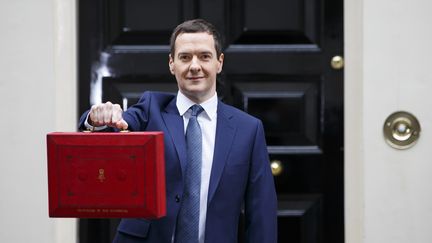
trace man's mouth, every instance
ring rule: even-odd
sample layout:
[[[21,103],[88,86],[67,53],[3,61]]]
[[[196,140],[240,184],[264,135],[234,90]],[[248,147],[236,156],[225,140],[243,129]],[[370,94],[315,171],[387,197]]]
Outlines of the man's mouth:
[[[195,77],[188,77],[186,78],[193,81],[194,80],[204,79],[203,78],[205,77],[199,76]]]

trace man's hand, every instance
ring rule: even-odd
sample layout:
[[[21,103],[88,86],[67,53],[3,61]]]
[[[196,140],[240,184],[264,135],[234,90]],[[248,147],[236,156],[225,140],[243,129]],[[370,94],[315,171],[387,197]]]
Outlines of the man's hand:
[[[112,127],[119,128],[117,129],[127,130],[128,126],[127,122],[123,119],[122,114],[123,112],[119,104],[113,104],[109,101],[101,104],[93,105],[90,109],[88,123],[93,126],[97,127],[98,126],[102,126],[106,125]]]

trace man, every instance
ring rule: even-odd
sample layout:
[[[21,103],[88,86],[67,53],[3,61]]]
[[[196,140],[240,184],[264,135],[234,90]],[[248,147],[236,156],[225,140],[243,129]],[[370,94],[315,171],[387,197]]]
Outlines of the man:
[[[114,105],[109,102],[92,106],[91,110],[81,116],[80,129],[128,129],[132,131],[149,131],[156,130],[164,132],[166,171],[167,216],[157,220],[133,219],[122,219],[114,242],[129,243],[147,242],[162,243],[232,243],[237,242],[239,217],[243,207],[245,214],[245,236],[247,242],[266,243],[277,243],[276,195],[274,183],[270,168],[262,124],[259,120],[218,100],[216,92],[216,76],[222,69],[224,59],[220,36],[212,24],[200,19],[185,22],[176,27],[171,38],[171,53],[169,57],[169,69],[176,78],[179,90],[176,95],[153,92],[145,92],[139,102],[123,113],[119,105]]]

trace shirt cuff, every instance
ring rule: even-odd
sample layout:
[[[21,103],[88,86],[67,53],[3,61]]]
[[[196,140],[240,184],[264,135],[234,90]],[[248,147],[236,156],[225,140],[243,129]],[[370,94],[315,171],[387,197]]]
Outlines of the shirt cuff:
[[[90,131],[99,131],[103,130],[107,128],[107,125],[101,126],[93,126],[88,123],[89,113],[88,113],[84,123],[84,126]]]

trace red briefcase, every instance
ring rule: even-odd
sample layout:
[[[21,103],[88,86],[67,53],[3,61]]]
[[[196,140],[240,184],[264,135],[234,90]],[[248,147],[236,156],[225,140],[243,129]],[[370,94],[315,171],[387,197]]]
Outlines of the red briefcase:
[[[166,215],[165,168],[163,136],[162,132],[123,132],[121,133],[48,133],[47,138],[48,167],[49,201],[49,217],[104,218],[159,218]]]

